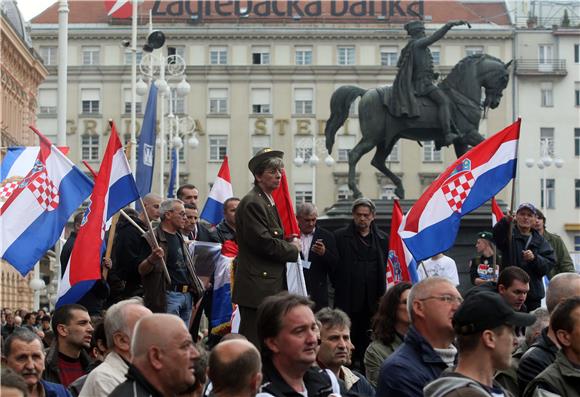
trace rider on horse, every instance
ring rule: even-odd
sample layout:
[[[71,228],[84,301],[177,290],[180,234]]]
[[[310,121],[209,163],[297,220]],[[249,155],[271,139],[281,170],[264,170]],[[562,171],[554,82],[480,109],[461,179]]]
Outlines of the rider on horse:
[[[437,146],[448,146],[459,136],[451,129],[451,118],[449,102],[446,94],[437,86],[433,83],[439,75],[433,71],[433,61],[429,46],[442,38],[452,27],[467,24],[465,21],[450,21],[430,36],[426,37],[424,25],[422,21],[417,20],[407,23],[404,27],[411,37],[408,43],[403,49],[397,65],[399,70],[393,84],[390,96],[384,100],[390,112],[396,117],[416,118],[420,116],[420,110],[416,97],[425,96],[429,98],[438,105],[438,115],[443,135],[442,139],[436,142]]]

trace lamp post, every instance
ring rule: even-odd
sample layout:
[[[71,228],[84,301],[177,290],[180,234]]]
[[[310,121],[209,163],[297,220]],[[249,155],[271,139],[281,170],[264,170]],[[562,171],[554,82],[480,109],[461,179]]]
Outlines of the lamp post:
[[[316,153],[317,151],[317,140],[315,135],[313,135],[312,138],[305,138],[298,141],[296,145],[297,148],[308,148],[309,141],[311,144],[312,152],[308,160],[308,164],[312,170],[312,202],[316,204],[316,167],[320,162],[320,160]],[[306,162],[306,159],[302,157],[301,153],[299,151],[293,161],[294,165],[299,168]],[[324,163],[329,167],[333,166],[335,162],[333,158],[328,153],[325,158]]]
[[[546,209],[548,208],[547,203],[547,195],[546,172],[547,168],[553,164],[557,168],[562,168],[564,164],[564,160],[560,158],[555,158],[549,153],[548,140],[541,140],[541,158],[537,160],[533,158],[526,159],[525,163],[528,168],[531,168],[535,166],[542,171],[541,196],[541,209],[544,214]]]
[[[168,124],[170,137],[169,146],[173,149],[174,145],[173,130],[182,130],[178,127],[182,117],[175,117],[173,106],[175,99],[170,84],[174,83],[179,80],[175,88],[177,97],[185,97],[189,92],[191,88],[185,79],[186,64],[183,58],[177,54],[168,56],[163,56],[162,49],[160,51],[152,52],[143,56],[139,66],[142,76],[145,76],[151,82],[155,80],[156,85],[161,98],[161,105],[160,132],[157,141],[160,175],[159,173],[160,195],[164,198],[165,150],[166,123]],[[145,96],[149,88],[140,76],[137,86],[137,94]],[[195,133],[191,132],[192,137],[189,141],[191,147],[196,148],[198,143]],[[165,115],[165,98],[168,97],[170,106],[168,116]],[[192,118],[184,117],[188,120]],[[193,120],[191,120],[191,125],[193,125]]]

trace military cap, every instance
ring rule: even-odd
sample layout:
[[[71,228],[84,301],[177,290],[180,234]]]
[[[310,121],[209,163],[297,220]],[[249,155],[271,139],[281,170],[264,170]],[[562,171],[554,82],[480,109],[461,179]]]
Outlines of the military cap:
[[[477,236],[479,239],[483,239],[488,241],[493,242],[493,234],[490,232],[486,231],[482,231],[477,234]]]
[[[255,174],[255,171],[258,167],[261,164],[265,161],[271,158],[278,158],[282,159],[284,155],[284,152],[278,150],[274,150],[270,148],[264,148],[257,152],[250,160],[248,164],[248,167],[252,174]]]

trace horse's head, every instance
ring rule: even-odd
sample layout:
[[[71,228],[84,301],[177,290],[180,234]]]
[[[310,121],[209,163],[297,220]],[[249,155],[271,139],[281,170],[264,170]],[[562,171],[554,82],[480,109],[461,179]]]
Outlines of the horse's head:
[[[485,99],[483,104],[484,110],[488,108],[494,109],[498,107],[502,98],[504,89],[507,87],[509,80],[509,66],[511,65],[512,61],[505,64],[500,60],[494,57],[487,56],[484,61],[479,64],[480,74],[482,77],[480,81],[485,90]]]

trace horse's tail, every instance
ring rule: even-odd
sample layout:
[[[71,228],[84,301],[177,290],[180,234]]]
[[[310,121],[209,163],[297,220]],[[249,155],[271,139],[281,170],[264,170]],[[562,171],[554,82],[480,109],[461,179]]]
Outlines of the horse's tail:
[[[331,153],[337,131],[344,123],[348,119],[350,105],[356,98],[365,94],[367,90],[361,88],[356,86],[348,85],[339,87],[332,95],[330,105],[331,111],[331,115],[326,124],[325,130],[326,142],[326,147],[329,154]]]

